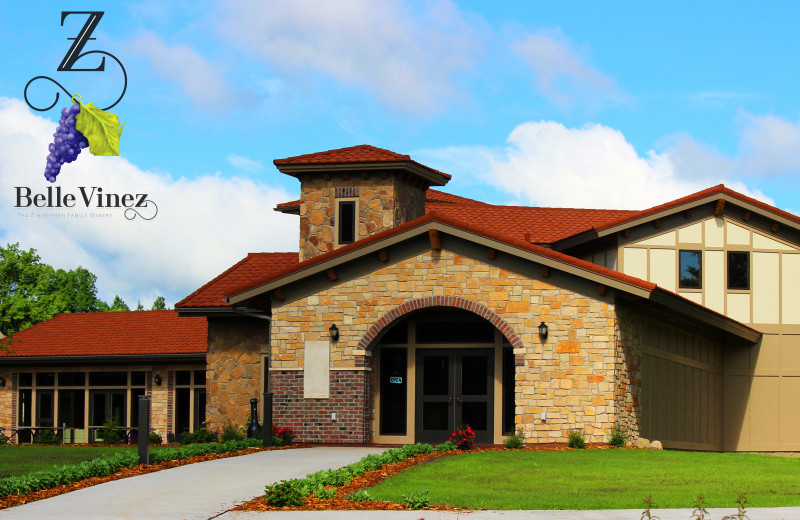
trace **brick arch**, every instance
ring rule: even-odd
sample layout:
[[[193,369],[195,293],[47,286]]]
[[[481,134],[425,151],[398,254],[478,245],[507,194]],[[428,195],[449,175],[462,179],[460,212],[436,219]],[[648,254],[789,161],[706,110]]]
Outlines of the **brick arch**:
[[[408,301],[385,314],[370,327],[358,344],[358,348],[366,350],[374,346],[387,330],[388,325],[413,311],[433,307],[453,307],[468,311],[483,317],[499,330],[506,338],[512,347],[517,348],[523,347],[522,341],[510,325],[496,313],[480,303],[460,297],[448,296],[432,296]]]

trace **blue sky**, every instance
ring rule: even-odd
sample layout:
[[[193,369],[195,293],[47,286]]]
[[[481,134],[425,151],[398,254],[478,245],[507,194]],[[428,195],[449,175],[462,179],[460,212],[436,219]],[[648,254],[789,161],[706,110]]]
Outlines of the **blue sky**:
[[[800,136],[797,45],[800,4],[785,1],[766,4],[674,2],[667,4],[633,2],[597,3],[402,1],[351,0],[324,2],[223,1],[159,2],[7,3],[0,23],[0,42],[5,50],[0,77],[0,241],[36,248],[46,262],[68,269],[81,264],[97,274],[101,298],[109,300],[119,293],[129,304],[148,303],[162,293],[171,305],[251,251],[288,251],[297,249],[297,220],[271,211],[276,203],[297,198],[297,180],[279,174],[270,163],[276,158],[366,143],[400,152],[454,175],[446,191],[499,204],[625,208],[645,208],[721,182],[792,212],[799,209]],[[85,152],[62,171],[57,184],[76,193],[80,186],[101,186],[107,192],[148,192],[160,209],[153,221],[127,220],[119,209],[108,217],[56,218],[57,210],[14,209],[15,186],[46,189],[42,173],[57,112],[34,112],[22,102],[24,85],[34,76],[47,75],[101,107],[117,98],[123,82],[114,64],[104,73],[55,71],[85,19],[73,15],[60,27],[60,11],[70,9],[106,11],[86,50],[106,50],[119,58],[128,71],[128,93],[112,111],[125,121],[120,158],[93,157]],[[49,106],[56,90],[41,80],[29,93],[33,104]],[[97,55],[85,57],[84,67],[97,66]]]

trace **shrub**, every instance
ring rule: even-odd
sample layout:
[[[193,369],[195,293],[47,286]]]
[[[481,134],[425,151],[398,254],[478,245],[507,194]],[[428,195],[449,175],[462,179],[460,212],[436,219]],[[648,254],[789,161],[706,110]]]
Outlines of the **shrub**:
[[[455,443],[459,450],[470,450],[474,445],[475,434],[469,425],[464,424],[460,429],[452,433],[448,441]]]
[[[56,435],[50,429],[46,429],[41,431],[38,437],[38,443],[52,445],[59,444],[60,442]]]
[[[421,509],[430,505],[430,501],[428,495],[429,490],[427,488],[420,491],[402,495],[403,503],[406,507],[416,510]]]
[[[287,427],[280,428],[274,424],[272,426],[273,441],[273,445],[280,446],[288,446],[293,442],[295,435],[292,429]]]
[[[149,435],[149,444],[157,444],[159,445],[163,443],[163,439],[162,438],[158,433],[154,432],[150,432]]]
[[[172,431],[167,434],[167,443],[170,444],[179,444],[181,443],[180,438],[181,438],[180,434],[175,435]]]
[[[509,432],[504,440],[503,444],[506,449],[520,449],[524,447],[525,441],[524,433],[522,429],[518,429],[516,433],[512,432]]]
[[[0,433],[0,446],[8,444],[9,438],[2,433]]]
[[[217,434],[204,428],[202,428],[192,433],[185,433],[180,436],[180,443],[185,445],[217,442],[218,438]]]
[[[241,429],[229,424],[224,427],[222,432],[220,436],[220,442],[225,442],[233,440],[241,440],[245,438],[245,435],[239,430]]]
[[[585,440],[585,436],[583,430],[574,429],[569,432],[568,442],[568,446],[572,448],[579,449],[584,449],[586,446]]]
[[[314,490],[313,494],[319,499],[333,499],[336,494],[336,489],[328,489],[321,485],[318,485]]]
[[[627,442],[627,429],[622,425],[618,423],[612,429],[610,433],[609,445],[616,447],[624,447]]]
[[[449,440],[445,442],[435,446],[435,450],[436,452],[440,452],[451,451],[457,449],[457,445],[451,441]]]
[[[351,500],[355,502],[360,502],[372,500],[369,494],[366,490],[363,489],[352,493],[346,496],[345,499]]]
[[[122,432],[114,420],[110,420],[104,423],[103,428],[99,434],[103,444],[120,444],[122,441]]]
[[[299,479],[294,479],[290,480],[284,480],[278,483],[265,486],[265,501],[271,505],[278,507],[295,506],[303,505],[305,496],[308,496],[308,487]]]

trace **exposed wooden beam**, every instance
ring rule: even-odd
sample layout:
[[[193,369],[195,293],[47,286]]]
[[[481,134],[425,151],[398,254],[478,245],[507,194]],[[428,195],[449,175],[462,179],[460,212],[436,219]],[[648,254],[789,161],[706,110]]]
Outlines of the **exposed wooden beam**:
[[[656,219],[654,222],[654,226],[657,228],[659,228],[662,226],[662,222],[661,219]]]
[[[719,216],[723,213],[725,205],[725,199],[721,198],[717,200],[716,205],[714,211],[714,216]]]
[[[629,229],[625,229],[627,230],[624,230],[623,234],[625,238],[629,238],[631,233]]]
[[[328,172],[324,172],[323,175],[324,180],[328,181],[331,180],[331,174]]]
[[[548,277],[550,273],[550,268],[547,266],[542,266],[542,270],[541,272],[543,277]]]
[[[337,280],[337,278],[338,278],[335,270],[331,268],[326,271],[326,273],[328,277],[331,281]]]
[[[368,172],[361,172],[361,176],[362,180],[368,180],[369,175]]]
[[[692,214],[692,211],[687,209],[683,212],[684,218],[688,219],[691,218]]]
[[[771,230],[773,233],[777,232],[780,227],[780,224],[777,222],[773,222],[772,227],[771,225]]]
[[[273,290],[273,293],[278,300],[284,300],[285,298],[285,296],[281,288],[277,288]]]
[[[429,229],[429,238],[431,245],[432,250],[441,250],[442,248],[440,235],[436,229]]]
[[[601,295],[605,295],[607,291],[607,287],[605,285],[601,284],[598,287],[598,294]]]
[[[497,254],[495,249],[489,248],[488,249],[488,258],[493,260],[495,259]]]
[[[343,180],[348,181],[350,178],[350,173],[348,172],[344,172],[342,175]]]
[[[378,253],[379,259],[380,257],[381,262],[387,262],[389,259],[388,252],[387,254],[386,250],[380,250]]]
[[[381,179],[386,180],[388,177],[388,173],[385,171],[383,171],[380,173]]]
[[[751,211],[745,211],[743,218],[745,221],[749,221],[751,219],[752,215]]]
[[[311,174],[307,174],[309,173],[305,174],[304,179],[306,182],[310,182],[312,177]]]

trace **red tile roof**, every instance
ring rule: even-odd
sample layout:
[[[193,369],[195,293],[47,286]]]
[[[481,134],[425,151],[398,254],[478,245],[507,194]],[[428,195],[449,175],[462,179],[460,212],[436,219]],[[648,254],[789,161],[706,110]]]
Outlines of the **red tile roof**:
[[[205,317],[179,317],[175,310],[159,311],[140,311],[62,314],[14,334],[7,353],[0,350],[0,357],[67,356],[144,355],[171,354],[201,354],[207,351],[207,325]]]
[[[701,200],[707,197],[717,195],[726,195],[757,207],[768,212],[778,215],[794,222],[800,225],[800,217],[794,215],[770,205],[735,191],[721,184],[663,204],[639,211],[633,212],[618,219],[607,222],[595,229],[599,231],[642,218],[689,203]]]
[[[426,190],[426,211],[432,210],[438,203],[461,204],[477,204],[484,207],[489,206],[489,204],[472,199],[455,195],[432,189]],[[301,204],[301,199],[281,203],[276,205],[275,210],[298,208]]]
[[[390,163],[409,162],[442,176],[447,180],[452,179],[450,175],[439,171],[412,160],[409,155],[400,154],[384,149],[365,144],[337,149],[274,160],[273,162],[280,170],[280,166],[339,164],[353,164],[383,162]]]
[[[648,290],[654,289],[656,284],[615,271],[526,241],[515,236],[498,236],[497,230],[477,221],[469,222],[438,212],[430,212],[425,215],[414,220],[374,234],[354,243],[343,246],[333,251],[320,255],[283,269],[272,272],[265,276],[232,287],[224,296],[231,296],[324,262],[392,236],[431,222],[437,222],[448,225],[488,238],[496,240],[559,261]]]
[[[273,272],[279,271],[289,266],[296,266],[299,261],[299,253],[250,253],[246,257],[176,304],[175,308],[222,307],[229,307],[229,304],[222,299],[231,288],[268,275]]]

